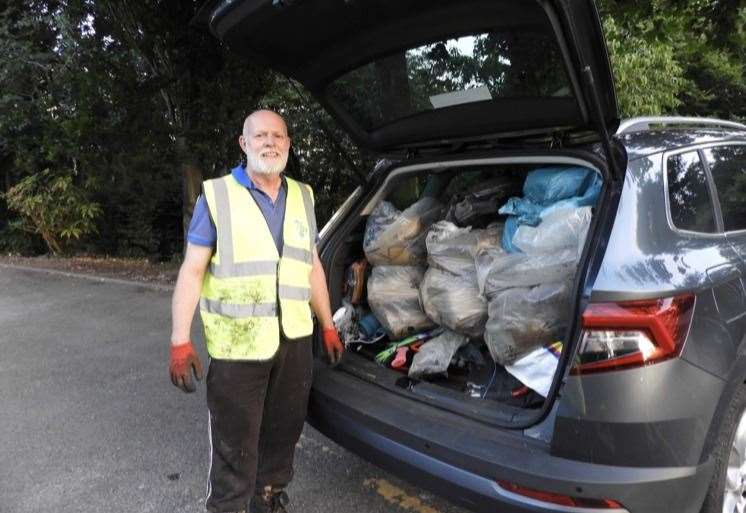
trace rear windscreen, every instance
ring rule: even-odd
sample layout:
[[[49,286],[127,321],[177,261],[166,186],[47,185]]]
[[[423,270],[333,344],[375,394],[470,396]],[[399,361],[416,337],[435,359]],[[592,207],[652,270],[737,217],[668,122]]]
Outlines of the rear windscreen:
[[[450,38],[404,50],[376,60],[349,72],[331,83],[327,90],[328,95],[367,130],[374,129],[386,123],[429,110],[444,109],[466,103],[488,102],[494,99],[540,97],[571,97],[572,93],[556,39],[552,31],[524,29],[514,27],[509,31],[486,32],[460,37]]]

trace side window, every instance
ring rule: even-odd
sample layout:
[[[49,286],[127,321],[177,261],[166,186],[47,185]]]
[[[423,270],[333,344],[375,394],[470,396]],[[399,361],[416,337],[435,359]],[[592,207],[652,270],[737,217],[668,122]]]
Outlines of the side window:
[[[716,187],[722,213],[725,231],[746,230],[746,145],[734,145],[732,146],[719,146],[704,150],[705,158],[710,168]]]
[[[675,227],[679,229],[707,233],[716,232],[716,227],[713,207],[708,186],[706,173],[697,151],[670,156],[667,163],[668,193],[672,220]]]

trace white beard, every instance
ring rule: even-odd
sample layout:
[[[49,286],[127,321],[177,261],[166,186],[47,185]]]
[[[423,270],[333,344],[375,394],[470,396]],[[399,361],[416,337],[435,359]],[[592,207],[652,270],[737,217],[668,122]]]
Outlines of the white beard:
[[[251,151],[246,151],[247,159],[247,168],[256,173],[263,175],[273,175],[280,174],[285,169],[288,158],[288,152],[280,155],[280,161],[275,163],[271,163],[264,160],[257,154]]]

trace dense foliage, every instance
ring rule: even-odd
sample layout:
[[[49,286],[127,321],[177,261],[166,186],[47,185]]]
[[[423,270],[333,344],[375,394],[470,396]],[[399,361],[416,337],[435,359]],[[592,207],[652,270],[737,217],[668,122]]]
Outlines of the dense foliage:
[[[619,101],[622,116],[677,113],[684,115],[703,115],[725,119],[746,120],[746,81],[744,74],[746,47],[746,4],[741,0],[645,0],[633,2],[602,0],[600,4],[604,19],[604,27],[614,70]]]
[[[355,169],[366,173],[372,159],[360,153],[314,101],[288,81],[231,53],[207,33],[189,24],[202,0],[21,0],[0,6],[0,193],[0,201],[0,250],[32,252],[69,250],[112,255],[139,255],[164,260],[181,252],[184,224],[203,178],[219,175],[242,159],[236,140],[245,114],[259,107],[275,108],[288,118],[295,152],[291,173],[315,184],[319,222],[323,223],[356,183]],[[621,115],[689,114],[746,120],[744,60],[746,53],[746,8],[740,0],[648,0],[637,2],[602,0],[600,4],[617,85]],[[18,202],[31,202],[60,179],[76,203],[89,206],[83,226],[74,217],[56,233],[64,240],[57,249],[35,228],[38,239],[29,239],[21,229],[33,229]],[[25,198],[18,197],[19,191],[28,191]],[[37,189],[22,188],[33,183]]]

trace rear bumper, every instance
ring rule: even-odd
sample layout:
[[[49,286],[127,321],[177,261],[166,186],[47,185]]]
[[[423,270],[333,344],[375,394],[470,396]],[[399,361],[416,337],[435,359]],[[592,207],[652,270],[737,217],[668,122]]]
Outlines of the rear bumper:
[[[349,450],[416,485],[430,490],[476,512],[505,513],[548,512],[605,512],[621,510],[578,509],[544,504],[508,492],[497,485],[497,479],[540,490],[578,497],[606,498],[620,501],[630,513],[666,512],[695,513],[699,511],[712,471],[710,463],[691,467],[652,468],[599,465],[551,456],[547,446],[528,439],[520,434],[457,418],[453,415],[390,392],[342,372],[318,366],[310,402],[309,423],[321,432]]]

